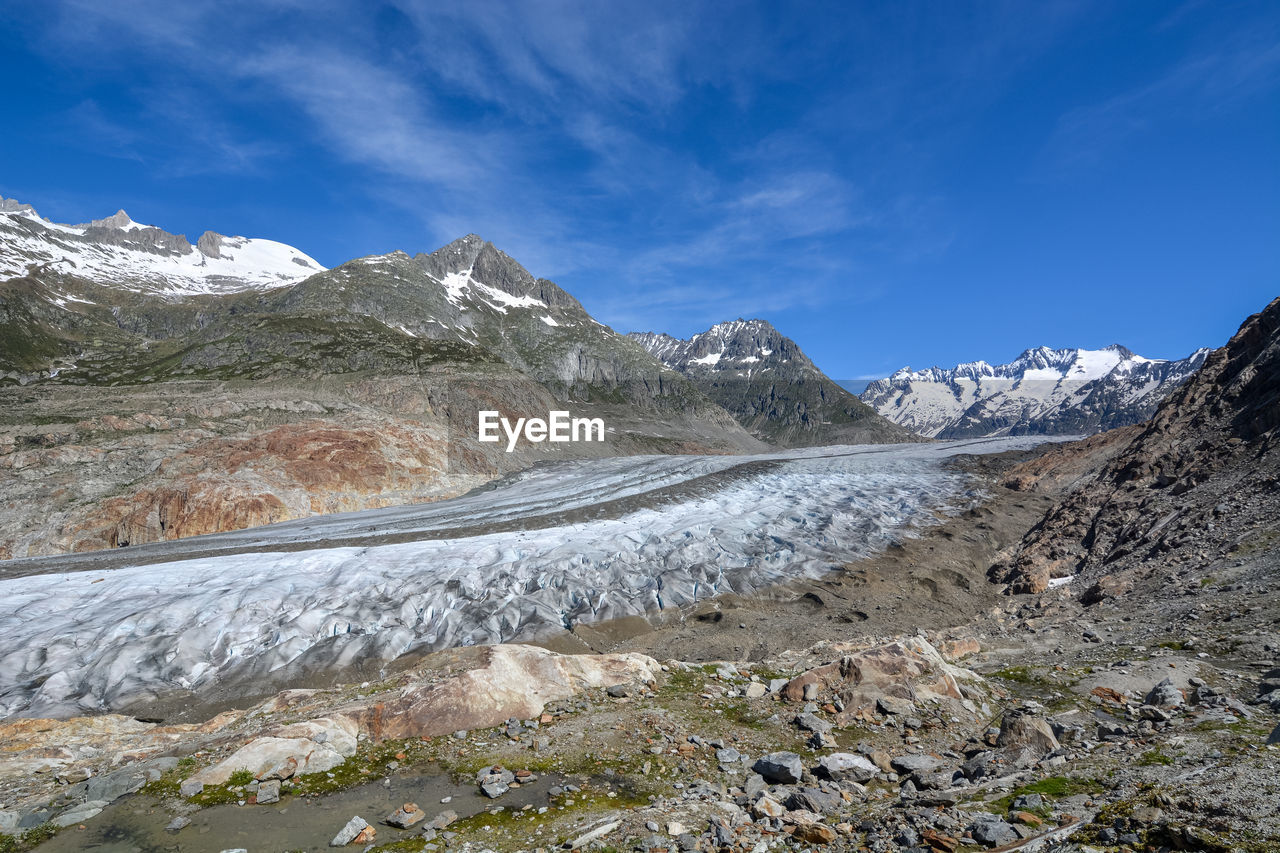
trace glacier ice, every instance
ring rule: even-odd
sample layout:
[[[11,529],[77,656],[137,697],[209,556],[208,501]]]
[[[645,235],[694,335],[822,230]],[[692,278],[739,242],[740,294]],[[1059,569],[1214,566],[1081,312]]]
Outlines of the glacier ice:
[[[313,518],[265,528],[175,542],[173,561],[101,571],[65,571],[0,579],[0,715],[63,715],[119,708],[179,689],[199,690],[279,671],[333,668],[451,646],[526,639],[572,624],[686,605],[723,592],[748,593],[790,578],[816,575],[870,553],[974,498],[969,477],[942,464],[949,456],[1029,447],[1043,437],[924,444],[814,448],[743,457],[632,457],[547,464],[453,501]],[[253,552],[182,559],[182,548],[208,553],[208,542],[250,543]],[[413,535],[395,544],[342,545],[342,539],[374,531]],[[297,548],[321,539],[334,547]]]

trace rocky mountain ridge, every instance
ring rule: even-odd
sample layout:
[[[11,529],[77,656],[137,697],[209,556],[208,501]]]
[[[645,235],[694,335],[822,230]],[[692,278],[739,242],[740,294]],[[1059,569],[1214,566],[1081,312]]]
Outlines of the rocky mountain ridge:
[[[78,225],[59,224],[41,217],[31,205],[0,197],[0,279],[57,271],[128,289],[174,297],[193,294],[220,293],[284,286],[326,268],[298,249],[271,240],[230,237],[206,230],[193,246],[186,237],[135,222],[122,209],[112,216]]]
[[[893,442],[919,440],[913,434],[884,420],[861,401],[823,374],[796,344],[763,319],[739,320],[721,323],[684,341],[662,333],[633,333],[629,335],[662,363],[690,379],[702,392],[730,412],[749,431],[766,442],[786,446]]]
[[[1059,435],[1088,434],[1140,422],[1150,416],[1158,403],[1202,365],[1208,349],[1200,349],[1183,359],[1170,361],[1144,358],[1117,344],[1100,350],[1032,348],[1013,361],[999,366],[977,361],[946,369],[935,367],[918,371],[905,367],[886,379],[872,382],[859,397],[883,416],[922,435],[946,439],[993,435]]]

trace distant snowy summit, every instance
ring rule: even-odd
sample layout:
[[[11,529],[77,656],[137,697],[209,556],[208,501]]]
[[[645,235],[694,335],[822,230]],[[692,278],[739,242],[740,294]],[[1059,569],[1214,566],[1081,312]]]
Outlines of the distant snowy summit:
[[[0,197],[0,279],[54,272],[164,295],[210,294],[289,285],[326,268],[298,249],[272,240],[229,237],[207,230],[193,246],[186,237],[132,221],[123,209],[109,217],[78,225],[59,224],[41,217],[31,205]]]
[[[888,419],[924,436],[948,439],[993,435],[1086,434],[1140,422],[1151,416],[1159,402],[1201,366],[1209,350],[1203,348],[1180,360],[1147,359],[1118,344],[1099,350],[1034,348],[1007,364],[991,365],[983,361],[968,362],[949,369],[935,367],[914,372],[907,366],[887,378],[870,383],[860,398]]]
[[[720,323],[685,340],[655,332],[633,333],[629,335],[659,361],[690,379],[700,391],[731,413],[751,434],[769,443],[788,446],[916,441],[911,433],[888,422],[821,372],[796,344],[763,319],[738,320]]]
[[[685,341],[663,333],[646,332],[630,334],[655,357],[668,366],[683,372],[721,372],[736,373],[746,378],[756,371],[781,369],[795,362],[795,370],[816,369],[793,341],[783,336],[770,323],[759,319],[745,320],[741,319],[717,324]]]

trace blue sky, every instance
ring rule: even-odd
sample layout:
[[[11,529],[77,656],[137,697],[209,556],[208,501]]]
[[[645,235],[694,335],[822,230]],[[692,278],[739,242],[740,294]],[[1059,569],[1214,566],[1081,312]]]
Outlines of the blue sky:
[[[1200,345],[1221,345],[1243,319],[1280,293],[1280,4],[1217,2],[789,3],[708,2],[343,3],[309,0],[171,4],[157,0],[51,0],[8,4],[0,28],[4,89],[0,189],[59,221],[85,221],[125,208],[135,219],[194,236],[206,230],[284,240],[328,264],[395,249],[426,251],[474,231],[575,294],[593,314],[622,331],[657,329],[685,337],[720,320],[761,315],[792,337],[833,377],[846,378],[969,360],[1008,361],[1026,347],[1127,345],[1148,357],[1181,357]]]

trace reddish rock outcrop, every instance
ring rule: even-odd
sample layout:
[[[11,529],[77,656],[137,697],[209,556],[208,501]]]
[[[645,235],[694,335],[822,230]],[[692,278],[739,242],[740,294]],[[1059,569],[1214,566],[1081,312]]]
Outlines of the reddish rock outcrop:
[[[965,693],[981,693],[983,680],[975,673],[948,663],[932,645],[922,638],[913,637],[847,654],[836,661],[807,671],[788,682],[781,692],[782,697],[793,702],[806,701],[806,687],[814,684],[818,696],[839,696],[844,709],[836,718],[841,725],[850,724],[876,710],[879,699],[904,700],[909,703],[944,702],[972,712],[975,708]]]

